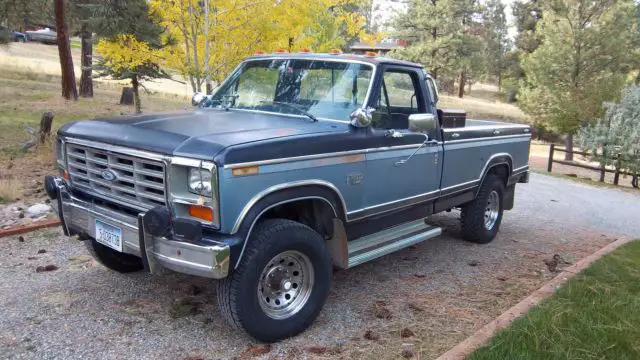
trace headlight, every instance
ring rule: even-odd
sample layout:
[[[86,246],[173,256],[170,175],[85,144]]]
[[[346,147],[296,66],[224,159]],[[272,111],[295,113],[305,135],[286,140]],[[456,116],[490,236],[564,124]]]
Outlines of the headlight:
[[[64,167],[65,165],[64,143],[60,138],[56,139],[56,157],[58,164]]]
[[[188,188],[190,192],[200,195],[205,196],[212,196],[212,176],[211,172],[205,169],[195,168],[190,168],[188,175]]]

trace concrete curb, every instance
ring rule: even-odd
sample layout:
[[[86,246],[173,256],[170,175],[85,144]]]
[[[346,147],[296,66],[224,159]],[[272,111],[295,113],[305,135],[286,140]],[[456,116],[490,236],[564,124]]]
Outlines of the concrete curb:
[[[12,227],[5,229],[0,230],[0,238],[8,236],[20,234],[29,232],[45,228],[51,227],[55,227],[61,225],[60,219],[49,219],[51,220],[46,220],[28,224],[23,224]]]
[[[533,307],[543,300],[550,296],[563,284],[578,273],[591,265],[595,261],[619,247],[633,240],[629,238],[621,238],[609,244],[592,254],[580,260],[574,264],[566,268],[557,276],[514,306],[480,329],[475,333],[436,359],[438,360],[461,360],[465,358],[478,348],[488,343],[491,338],[500,330],[506,327],[519,317],[525,314]]]

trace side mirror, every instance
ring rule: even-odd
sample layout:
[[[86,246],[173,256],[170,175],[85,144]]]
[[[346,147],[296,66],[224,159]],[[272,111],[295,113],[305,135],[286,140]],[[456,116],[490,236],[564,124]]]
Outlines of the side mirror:
[[[373,117],[372,115],[375,110],[372,108],[359,108],[355,110],[350,114],[350,124],[355,127],[361,128],[370,126]]]
[[[408,117],[409,127],[410,131],[418,132],[422,132],[422,133],[438,129],[436,128],[437,120],[435,115],[431,114],[413,114]]]
[[[192,101],[191,101],[193,106],[198,106],[206,99],[206,95],[202,93],[198,92],[196,92],[192,97]]]

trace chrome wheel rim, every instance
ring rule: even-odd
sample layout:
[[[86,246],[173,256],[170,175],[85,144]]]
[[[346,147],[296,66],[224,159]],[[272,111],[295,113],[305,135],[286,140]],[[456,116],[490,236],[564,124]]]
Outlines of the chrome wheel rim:
[[[489,195],[485,209],[484,216],[484,220],[486,230],[492,230],[498,220],[500,207],[500,202],[498,193],[494,189]]]
[[[305,305],[310,297],[311,292],[314,280],[314,272],[312,263],[307,256],[298,251],[290,250],[281,253],[272,258],[262,272],[259,279],[257,288],[258,300],[261,308],[268,317],[279,320],[288,318],[299,312]]]

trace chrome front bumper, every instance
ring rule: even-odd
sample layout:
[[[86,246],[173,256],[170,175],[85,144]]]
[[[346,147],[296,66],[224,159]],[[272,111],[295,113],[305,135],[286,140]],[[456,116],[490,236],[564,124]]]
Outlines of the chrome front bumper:
[[[145,233],[143,224],[144,220],[144,214],[139,214],[137,218],[113,210],[75,197],[69,192],[63,180],[56,177],[55,182],[57,190],[57,201],[53,201],[54,208],[59,216],[66,235],[81,234],[95,239],[95,223],[96,219],[120,228],[122,232],[122,248],[123,252],[141,257],[146,269],[154,274],[161,273],[164,268],[183,273],[204,277],[220,279],[228,276],[230,257],[230,247],[222,243],[218,245],[205,245],[176,241],[163,237],[156,237]]]

